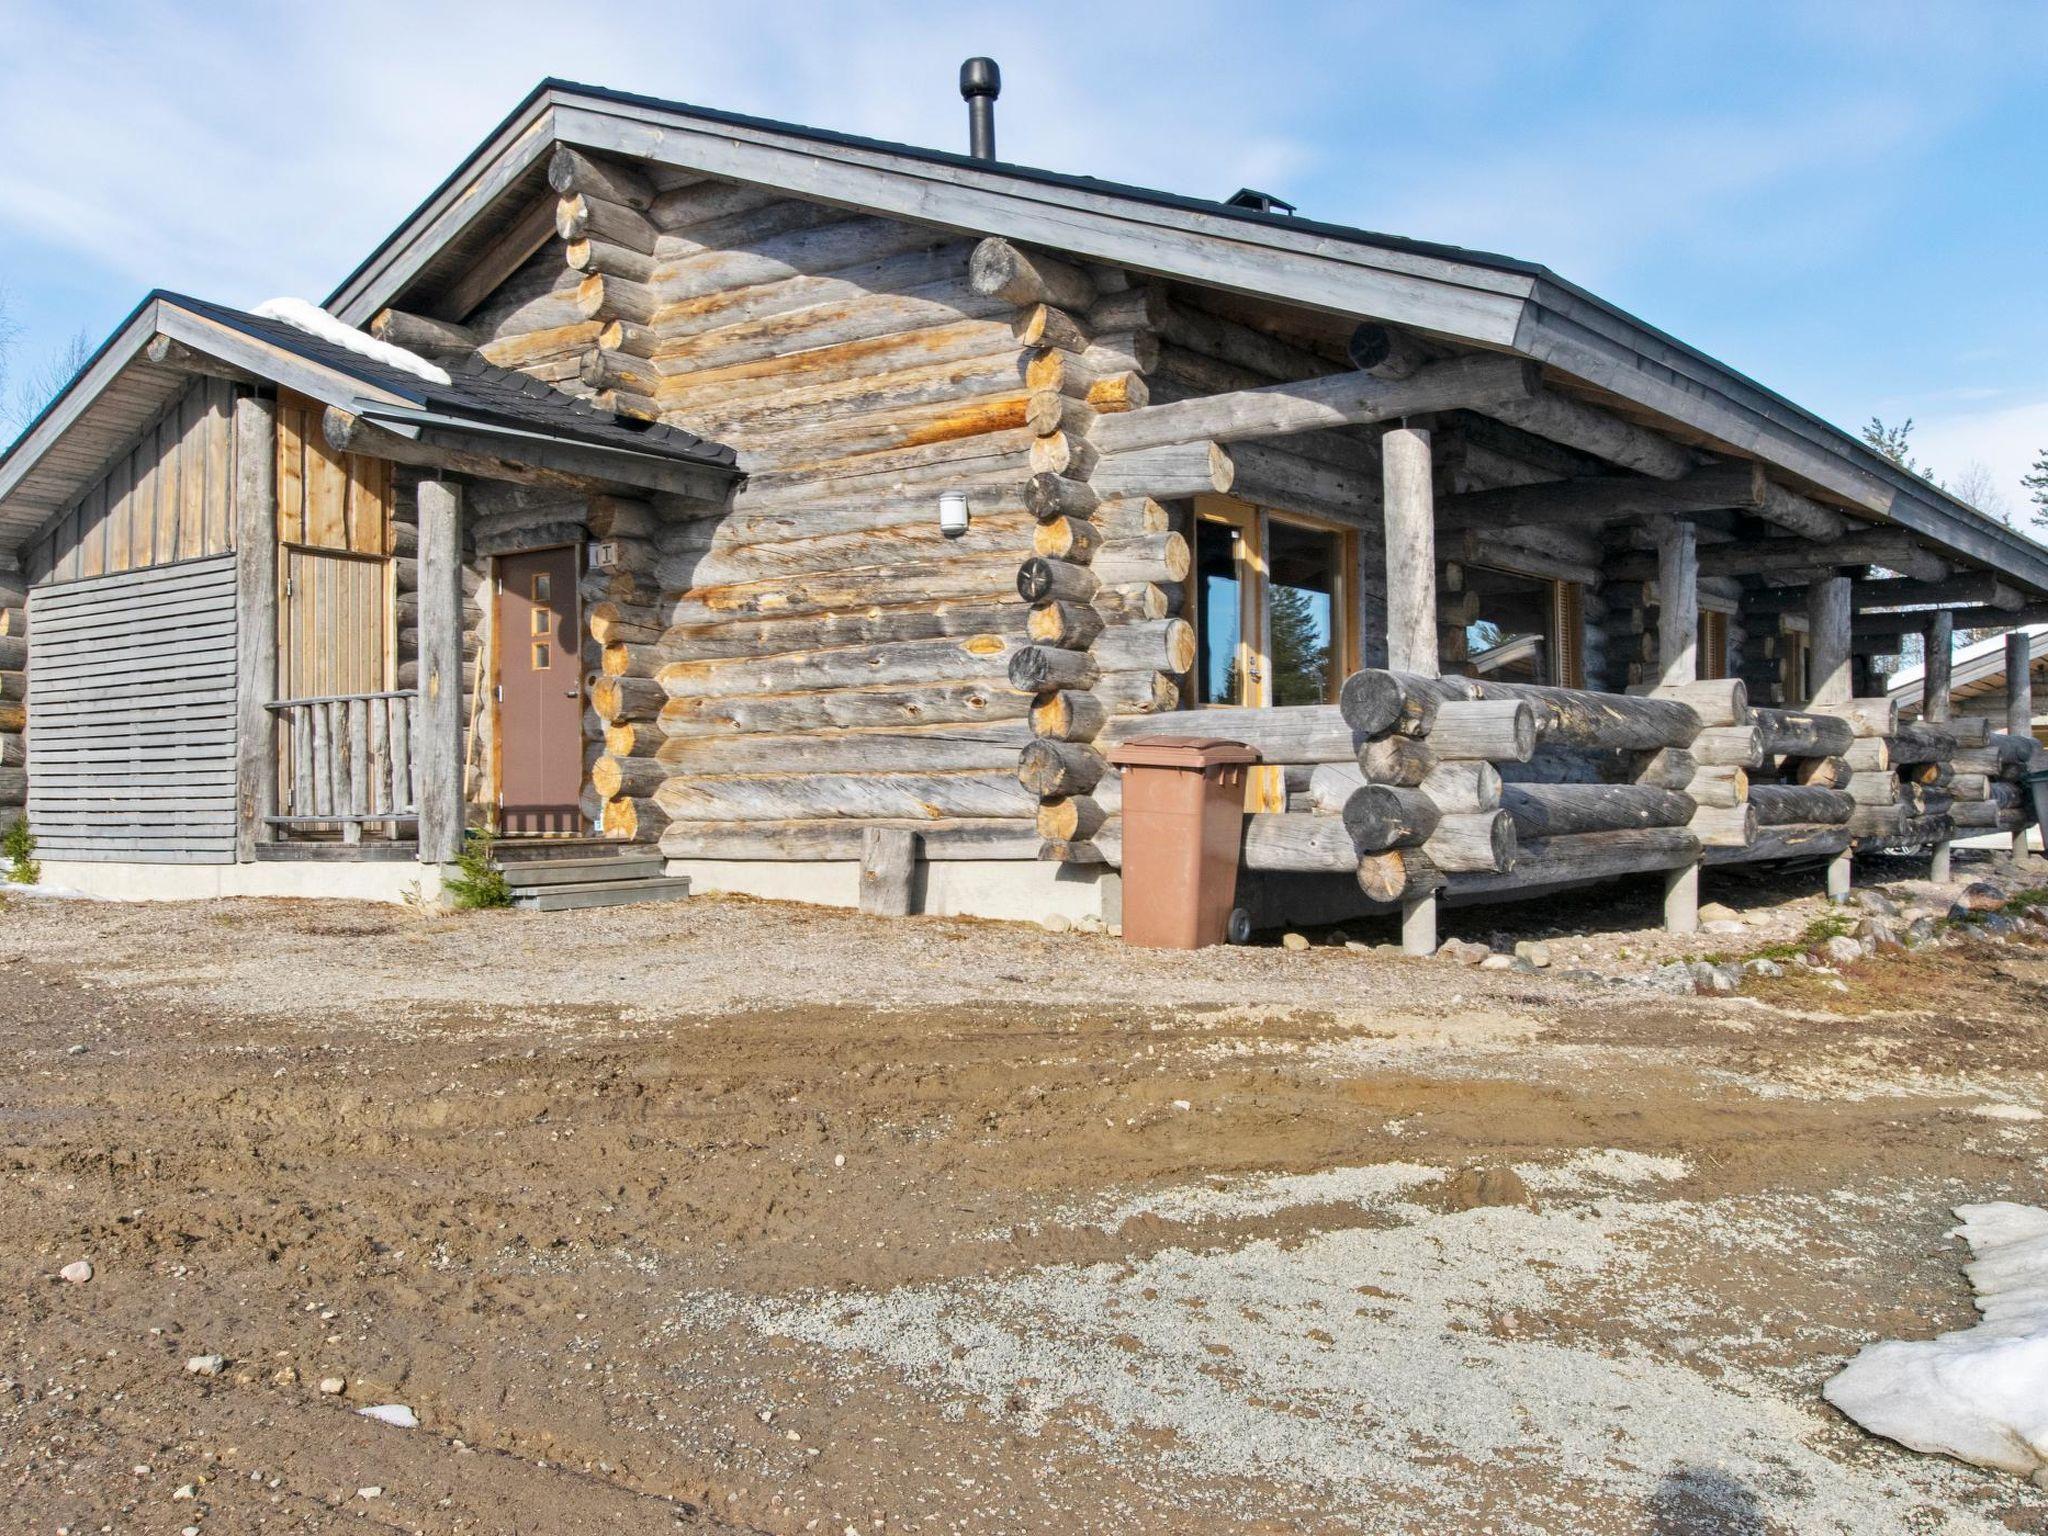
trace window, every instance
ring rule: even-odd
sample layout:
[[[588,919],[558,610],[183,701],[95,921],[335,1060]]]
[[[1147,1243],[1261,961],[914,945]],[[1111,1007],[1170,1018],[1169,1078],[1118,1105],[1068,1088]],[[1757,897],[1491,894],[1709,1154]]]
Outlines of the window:
[[[1193,590],[1189,616],[1197,632],[1197,661],[1186,686],[1190,703],[1198,705],[1298,705],[1334,702],[1346,673],[1358,664],[1350,604],[1357,556],[1355,533],[1342,527],[1248,506],[1220,496],[1200,498],[1193,521]]]
[[[1465,569],[1465,587],[1479,598],[1479,616],[1467,626],[1468,674],[1519,683],[1583,687],[1583,594],[1577,584],[1468,565]]]

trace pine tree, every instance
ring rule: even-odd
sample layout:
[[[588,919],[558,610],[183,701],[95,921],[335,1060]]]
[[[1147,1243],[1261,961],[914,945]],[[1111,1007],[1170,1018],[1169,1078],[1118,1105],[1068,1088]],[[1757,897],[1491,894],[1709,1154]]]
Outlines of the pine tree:
[[[2048,448],[2037,454],[2030,473],[2021,476],[2021,483],[2027,490],[2035,508],[2030,517],[2038,527],[2048,530]]]
[[[1270,588],[1270,627],[1274,705],[1310,705],[1328,702],[1330,654],[1327,625],[1320,620],[1313,600],[1316,595],[1302,589],[1278,585]]]

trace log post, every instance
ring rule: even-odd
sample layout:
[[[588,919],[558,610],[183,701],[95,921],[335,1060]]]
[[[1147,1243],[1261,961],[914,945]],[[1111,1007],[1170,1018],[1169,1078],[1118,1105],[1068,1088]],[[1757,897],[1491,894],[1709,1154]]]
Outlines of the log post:
[[[277,620],[276,402],[245,395],[234,402],[234,525],[240,617],[237,632],[237,776],[239,796],[237,862],[253,862],[258,844],[270,841],[275,833],[267,819],[276,813],[278,765],[275,712],[267,707],[275,698],[278,663]]]
[[[1834,575],[1814,582],[1808,592],[1810,692],[1807,706],[1846,706],[1854,696],[1851,672],[1852,618],[1851,582],[1847,576]],[[1831,859],[1826,870],[1826,890],[1829,901],[1844,902],[1848,899],[1852,875],[1852,852],[1846,848]]]
[[[2007,714],[2007,733],[2022,741],[2032,741],[2031,635],[2024,629],[2014,629],[2005,636],[2005,659],[2008,701]],[[2012,833],[2012,854],[2016,858],[2026,852],[2026,827],[2023,821]],[[2048,826],[2042,832],[2044,852],[2048,852]]]
[[[869,826],[862,830],[859,909],[871,915],[906,916],[912,911],[918,838],[913,831]]]
[[[460,853],[463,841],[461,671],[462,663],[461,486],[446,480],[427,480],[420,483],[417,500],[419,531],[419,630],[420,698],[418,729],[412,744],[417,765],[419,861],[428,864],[449,864]]]
[[[1435,677],[1439,666],[1432,452],[1429,430],[1405,425],[1388,430],[1382,438],[1384,523],[1389,669]],[[1402,900],[1401,933],[1404,954],[1433,955],[1437,942],[1437,899],[1433,892]]]
[[[1953,611],[1940,610],[1931,617],[1925,634],[1922,721],[1941,725],[1952,718]],[[1943,839],[1934,844],[1929,877],[1938,884],[1947,884],[1951,874],[1951,840]]]
[[[1686,519],[1673,518],[1660,521],[1656,527],[1657,575],[1659,586],[1658,656],[1660,687],[1669,690],[1697,682],[1698,578],[1697,526]],[[1664,882],[1664,926],[1668,933],[1689,934],[1698,931],[1700,865],[1696,862],[1667,869]]]

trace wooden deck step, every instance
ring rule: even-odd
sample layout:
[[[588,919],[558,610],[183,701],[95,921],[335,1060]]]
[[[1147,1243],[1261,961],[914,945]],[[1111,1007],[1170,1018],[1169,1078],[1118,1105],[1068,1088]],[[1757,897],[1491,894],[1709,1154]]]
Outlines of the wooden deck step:
[[[688,876],[656,877],[554,885],[515,890],[514,905],[523,910],[549,911],[678,900],[688,897],[691,882]]]
[[[566,858],[545,861],[529,860],[503,865],[507,881],[516,891],[547,886],[638,880],[662,875],[666,860],[657,852],[649,851],[640,854]]]

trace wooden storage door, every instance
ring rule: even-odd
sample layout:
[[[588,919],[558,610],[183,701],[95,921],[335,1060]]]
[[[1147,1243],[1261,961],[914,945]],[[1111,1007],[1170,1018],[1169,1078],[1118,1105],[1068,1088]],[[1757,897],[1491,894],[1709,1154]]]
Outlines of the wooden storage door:
[[[42,855],[51,860],[226,863],[235,859],[237,804],[235,726],[237,612],[234,558],[230,555],[36,589],[30,593],[28,815]]]
[[[291,699],[377,692],[387,689],[388,564],[384,560],[289,546],[282,551],[279,620],[280,653],[279,697]]]

